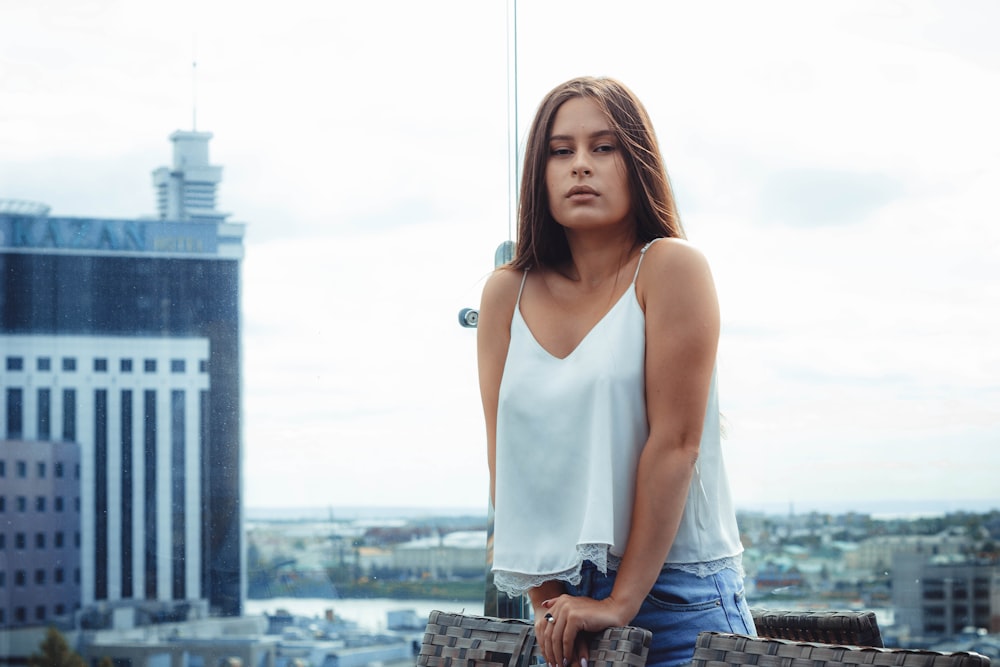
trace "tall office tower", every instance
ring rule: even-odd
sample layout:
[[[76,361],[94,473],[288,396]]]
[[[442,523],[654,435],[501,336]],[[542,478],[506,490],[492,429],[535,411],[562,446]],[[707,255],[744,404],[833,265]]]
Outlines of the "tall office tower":
[[[206,604],[214,614],[239,615],[245,590],[245,564],[242,538],[241,437],[240,271],[244,225],[226,222],[227,214],[215,211],[215,192],[222,170],[208,162],[209,132],[174,132],[174,166],[153,172],[159,207],[158,218],[118,219],[50,217],[47,207],[0,201],[0,391],[6,400],[0,415],[0,448],[9,474],[22,460],[30,471],[57,465],[52,443],[72,443],[79,462],[79,602],[84,613],[130,606],[159,614]],[[58,610],[37,610],[34,603],[12,604],[6,623],[26,615],[28,624]],[[8,498],[0,522],[31,522],[30,512],[19,513]],[[30,586],[12,587],[6,586],[12,599],[35,596]],[[34,502],[40,492],[22,494]]]

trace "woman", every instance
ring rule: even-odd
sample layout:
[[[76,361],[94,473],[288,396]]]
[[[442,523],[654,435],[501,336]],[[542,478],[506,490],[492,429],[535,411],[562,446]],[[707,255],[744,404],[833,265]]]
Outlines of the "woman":
[[[537,636],[549,665],[586,664],[584,633],[622,625],[644,626],[654,632],[649,665],[679,665],[691,660],[697,633],[704,630],[754,632],[743,591],[740,540],[721,455],[714,368],[719,331],[718,302],[706,259],[686,242],[651,123],[642,105],[624,85],[612,79],[579,78],[558,86],[543,99],[529,132],[522,183],[517,252],[513,262],[492,274],[483,291],[478,328],[478,363],[486,424],[491,490],[495,511],[494,580],[498,589],[512,595],[528,593],[534,610]]]

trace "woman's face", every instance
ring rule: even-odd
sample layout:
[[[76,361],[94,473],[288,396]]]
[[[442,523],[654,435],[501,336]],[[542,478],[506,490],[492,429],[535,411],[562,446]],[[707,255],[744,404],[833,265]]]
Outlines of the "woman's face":
[[[601,109],[591,100],[578,96],[563,103],[556,113],[549,138],[545,177],[551,215],[563,227],[580,230],[628,224],[633,224],[631,201],[627,172],[617,139]]]

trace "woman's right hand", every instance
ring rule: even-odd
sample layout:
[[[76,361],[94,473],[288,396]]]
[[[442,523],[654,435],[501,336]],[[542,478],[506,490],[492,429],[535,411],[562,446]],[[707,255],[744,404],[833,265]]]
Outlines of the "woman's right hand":
[[[556,636],[555,623],[548,620],[551,616],[548,608],[552,600],[566,593],[564,584],[558,581],[548,581],[534,588],[529,589],[528,594],[534,613],[534,624],[536,641],[541,650],[546,663],[552,667],[562,667],[562,652],[561,647],[557,651],[555,646]]]
[[[558,657],[563,656],[562,635],[556,628],[554,619],[547,611],[540,616],[536,615],[535,624],[536,639],[546,663],[551,667],[556,667],[562,663],[568,667],[587,667],[587,661],[589,657],[589,648],[586,641],[586,633],[579,633],[575,640],[574,650],[563,658]]]

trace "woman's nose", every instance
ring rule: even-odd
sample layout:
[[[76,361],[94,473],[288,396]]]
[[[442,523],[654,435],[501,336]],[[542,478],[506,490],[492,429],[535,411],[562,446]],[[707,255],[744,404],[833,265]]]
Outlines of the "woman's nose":
[[[591,175],[591,165],[584,151],[580,151],[575,156],[572,166],[573,174],[574,176],[581,175]]]

